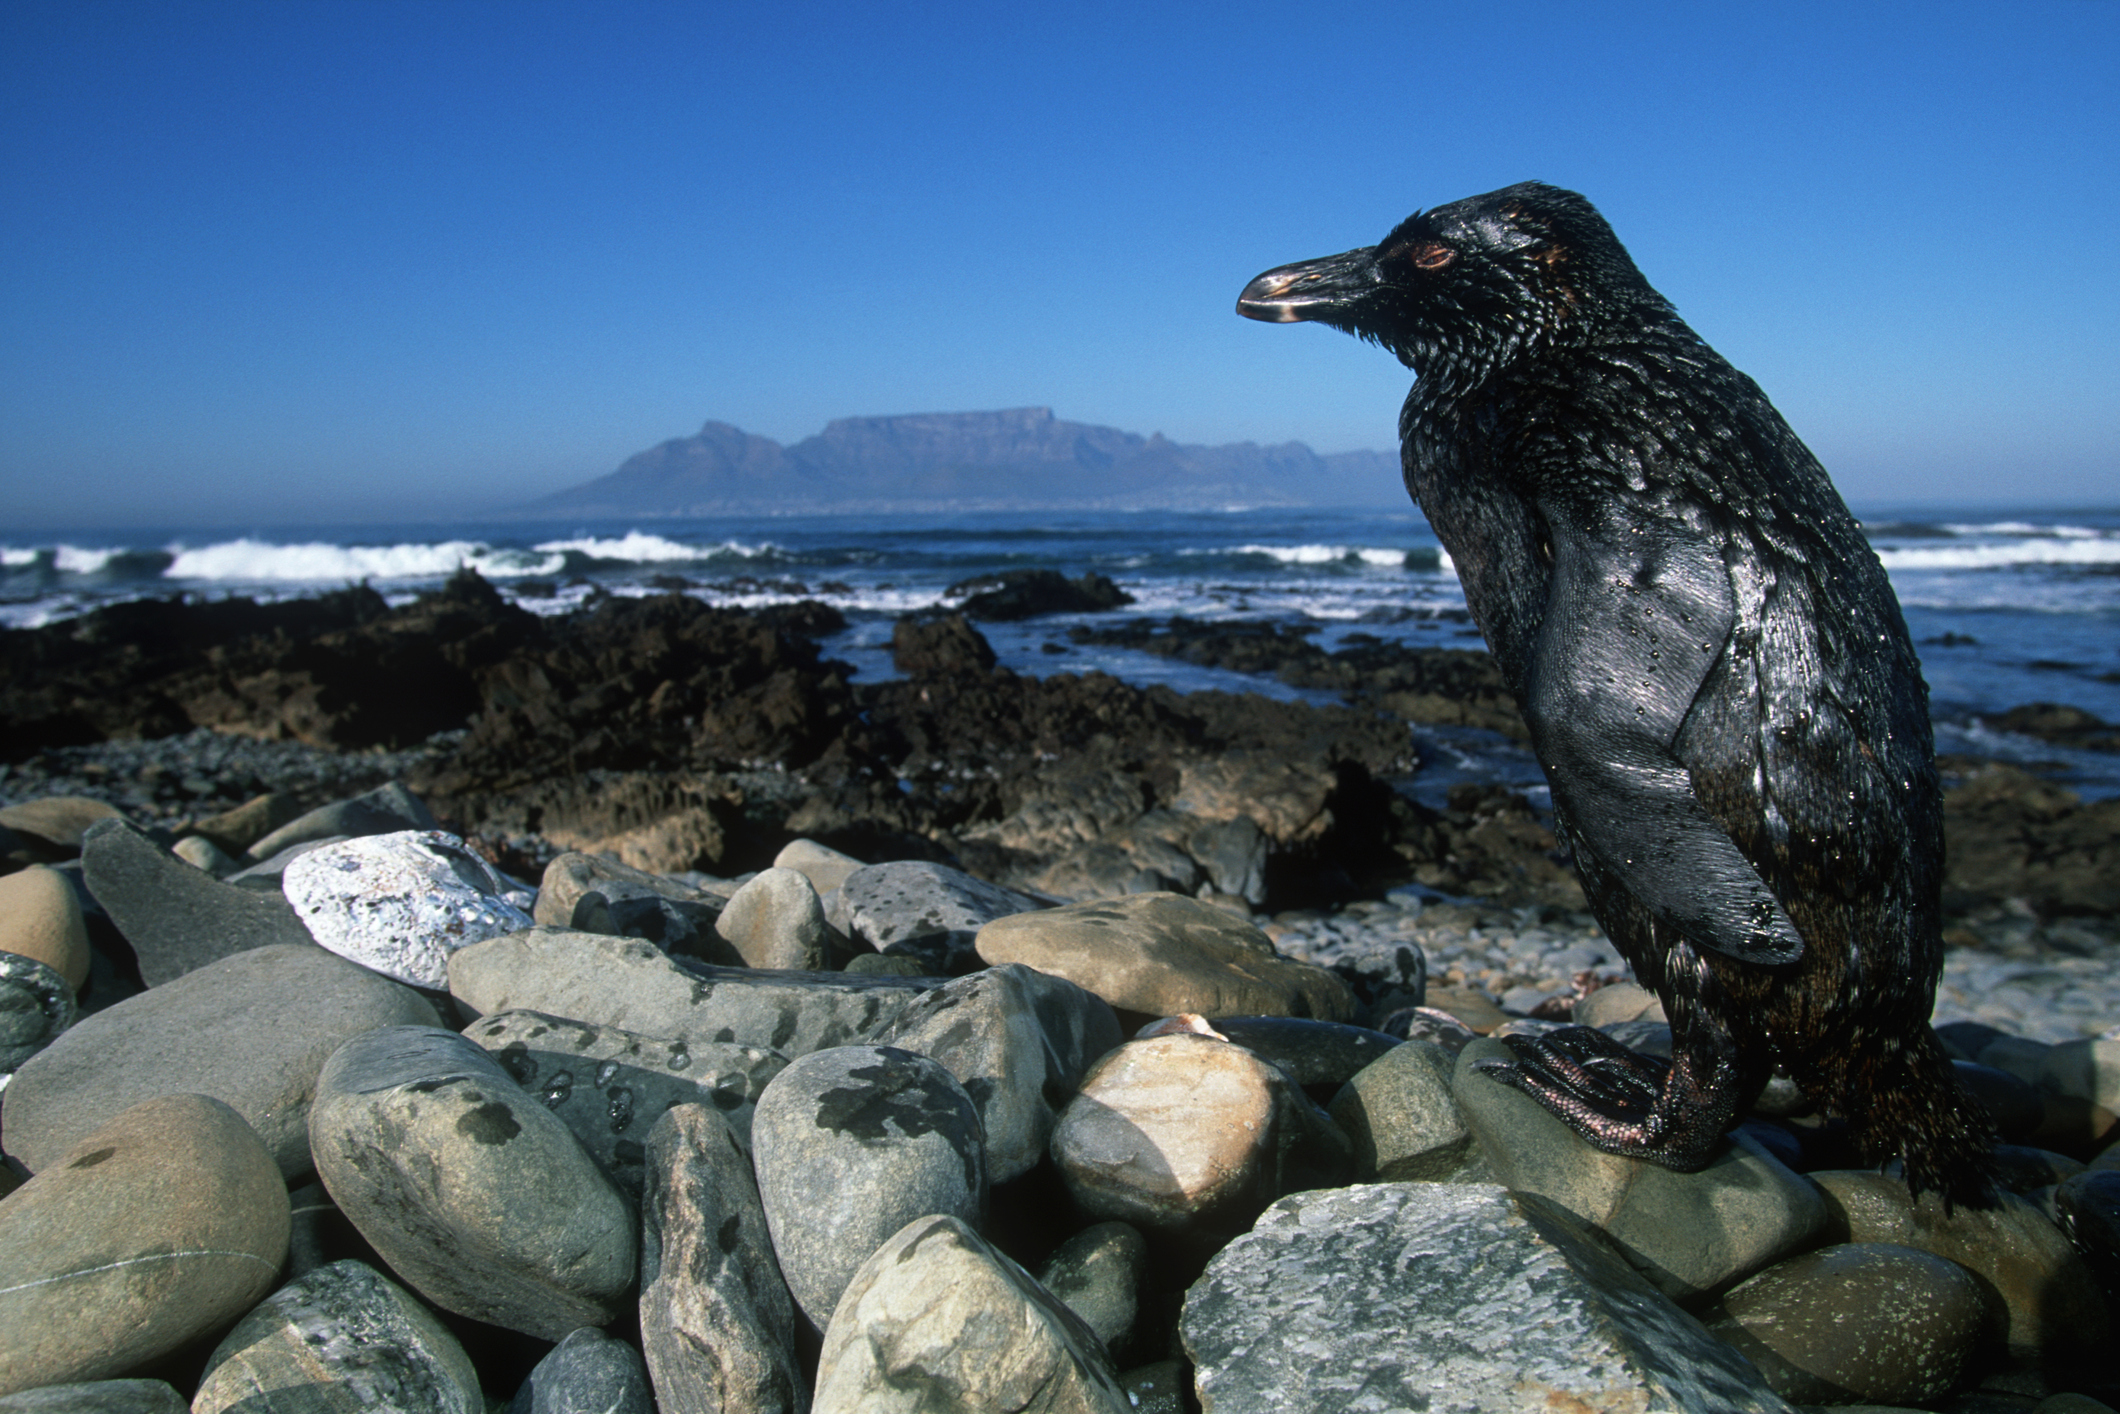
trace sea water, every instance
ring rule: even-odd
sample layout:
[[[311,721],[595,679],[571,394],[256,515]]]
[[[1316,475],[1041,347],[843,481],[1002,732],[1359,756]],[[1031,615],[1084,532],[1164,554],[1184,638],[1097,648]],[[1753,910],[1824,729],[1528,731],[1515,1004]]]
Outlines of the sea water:
[[[897,616],[949,604],[951,585],[1013,569],[1106,574],[1136,601],[1115,611],[982,626],[1005,666],[1027,674],[1102,671],[1133,683],[1260,692],[1323,701],[1329,696],[1138,652],[1071,643],[1068,628],[1178,615],[1201,621],[1266,621],[1308,629],[1328,651],[1358,634],[1415,645],[1480,647],[1450,560],[1415,509],[1398,511],[1265,508],[1171,511],[783,517],[220,530],[160,533],[80,531],[0,542],[0,626],[29,627],[66,619],[115,600],[164,596],[286,598],[364,582],[399,604],[468,565],[537,613],[565,612],[592,594],[688,593],[709,603],[753,607],[817,598],[842,610],[850,626],[823,645],[867,681],[892,676],[887,644]],[[2056,748],[1994,730],[1988,720],[2024,702],[2059,702],[2120,723],[2120,510],[1959,513],[1933,506],[1856,507],[1898,594],[1930,685],[1939,750],[2059,764],[2063,781],[2090,797],[2120,794],[2120,757]],[[1416,731],[1428,785],[1481,777],[1536,788],[1536,762],[1483,733]]]

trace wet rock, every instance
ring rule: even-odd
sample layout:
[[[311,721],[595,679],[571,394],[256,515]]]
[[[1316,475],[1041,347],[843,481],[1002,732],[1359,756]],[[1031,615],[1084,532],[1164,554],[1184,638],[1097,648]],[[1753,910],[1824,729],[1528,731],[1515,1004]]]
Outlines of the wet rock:
[[[1544,1209],[1525,1210],[1499,1187],[1410,1183],[1305,1193],[1281,1200],[1214,1258],[1187,1294],[1181,1329],[1203,1407],[1216,1410],[1423,1409],[1436,1414],[1489,1414],[1504,1410],[1791,1411],[1741,1356],[1715,1339],[1619,1260]]]
[[[935,977],[775,972],[713,967],[674,959],[645,941],[539,928],[466,947],[450,956],[451,994],[477,1014],[527,1009],[698,1046],[719,1043],[764,1047],[792,1055],[868,1039],[881,1031],[916,997],[941,985]]]
[[[34,959],[58,973],[69,989],[78,992],[88,976],[90,953],[86,925],[77,895],[63,875],[45,866],[33,866],[0,877],[0,951]]]
[[[980,1112],[985,1139],[985,1166],[989,1184],[1005,1183],[1029,1171],[1044,1157],[1059,1110],[1073,1096],[1090,1064],[1121,1041],[1118,1022],[1107,1004],[1068,981],[1008,963],[971,974],[914,1000],[876,1040],[937,1061],[963,1085]]]
[[[1902,1181],[1871,1171],[1825,1170],[1807,1175],[1824,1195],[1830,1218],[1829,1237],[1838,1242],[1902,1244],[1959,1263],[1997,1292],[2008,1311],[2006,1340],[2012,1359],[2020,1364],[2051,1367],[2095,1358],[2106,1342],[2106,1306],[2088,1269],[2056,1227],[2022,1198],[2002,1193],[1991,1210],[1957,1207],[1946,1216],[1940,1196],[1929,1192],[1914,1202]]]
[[[1002,1409],[1046,1414],[1134,1414],[1100,1341],[1076,1316],[956,1216],[940,1214],[919,1217],[896,1231],[852,1274],[832,1316],[819,1361],[814,1414],[963,1414]]]
[[[560,1121],[473,1042],[453,1033],[425,1027],[394,1027],[366,1032],[337,1048],[321,1072],[309,1125],[318,1174],[338,1206],[397,1273],[435,1304],[478,1320],[555,1341],[581,1325],[602,1325],[615,1318],[632,1292],[637,1260],[637,1225],[632,1208]]]
[[[0,1414],[188,1414],[189,1404],[166,1381],[150,1379],[118,1379],[51,1386],[0,1397]]]
[[[1224,1036],[1284,1070],[1303,1086],[1340,1086],[1400,1043],[1400,1038],[1346,1023],[1283,1016],[1219,1017],[1214,1025]]]
[[[933,975],[960,975],[981,965],[973,946],[980,929],[991,920],[1043,907],[1039,900],[1005,889],[946,866],[918,861],[904,861],[868,866],[847,877],[839,889],[847,932],[880,952],[914,957]]]
[[[938,1063],[894,1048],[850,1045],[801,1057],[774,1079],[758,1103],[753,1124],[753,1151],[759,1191],[783,1274],[798,1307],[812,1324],[822,1329],[855,1271],[885,1238],[921,1214],[949,1214],[977,1223],[983,1219],[986,1197],[982,1131],[977,1110],[961,1085]]]
[[[2027,1195],[2059,1184],[2085,1168],[2083,1164],[2064,1155],[2028,1146],[2003,1144],[1995,1147],[1990,1156],[1998,1182],[2005,1188],[2020,1195]]]
[[[1072,1196],[1085,1213],[1184,1234],[1240,1232],[1265,1205],[1292,1191],[1344,1182],[1353,1166],[1350,1143],[1285,1074],[1239,1046],[1201,1036],[1176,1034],[1129,1042],[1107,1055],[1091,1071],[1054,1130],[1051,1151]]]
[[[432,1411],[436,1414],[485,1414],[476,1372],[457,1339],[413,1297],[360,1261],[344,1260],[313,1270],[281,1287],[237,1323],[211,1355],[192,1407],[193,1414],[358,1414],[372,1410]]]
[[[2106,1170],[2080,1172],[2060,1181],[2052,1203],[2062,1230],[2105,1292],[2109,1303],[2120,1299],[2120,1171]]]
[[[292,1178],[311,1170],[308,1113],[318,1074],[331,1053],[350,1037],[378,1027],[438,1024],[433,1006],[416,992],[310,945],[261,947],[225,958],[88,1017],[24,1067],[6,1093],[5,1145],[32,1172],[42,1172],[92,1131],[143,1100],[178,1093],[210,1094],[242,1115],[266,1145],[284,1177]]]
[[[796,1351],[794,1307],[777,1260],[748,1157],[731,1129],[713,1111],[686,1105],[666,1113],[649,1136],[648,1180],[643,1205],[642,1289],[639,1306],[643,1344],[661,1414],[800,1414],[807,1394]]]
[[[643,1357],[631,1346],[586,1326],[569,1334],[535,1368],[508,1405],[505,1414],[657,1414]]]
[[[846,941],[828,923],[816,891],[805,876],[792,869],[776,867],[763,871],[741,887],[728,901],[715,926],[717,934],[735,950],[744,965],[760,969],[829,970],[836,955],[845,956],[849,950]]]
[[[226,1325],[271,1289],[287,1249],[290,1216],[286,1191],[271,1156],[240,1116],[219,1101],[196,1095],[171,1095],[137,1104],[101,1127],[0,1203],[0,1394],[122,1374]]]
[[[662,1115],[676,1105],[697,1104],[716,1111],[748,1147],[753,1105],[767,1083],[788,1063],[788,1057],[769,1049],[714,1042],[700,1045],[637,1035],[611,1026],[599,1027],[528,1011],[491,1014],[467,1026],[462,1034],[492,1054],[509,1076],[563,1121],[582,1146],[629,1197],[638,1198],[644,1181],[645,1140]]]
[[[1121,1372],[1119,1379],[1133,1407],[1133,1414],[1188,1414],[1193,1385],[1191,1368],[1184,1361],[1162,1360]]]
[[[1138,1310],[1138,1294],[1148,1257],[1147,1245],[1138,1230],[1122,1222],[1103,1222],[1090,1226],[1066,1241],[1048,1257],[1036,1274],[1039,1285],[1064,1304],[1094,1332],[1107,1351],[1123,1351],[1132,1334]]]
[[[152,988],[238,952],[269,945],[316,945],[307,928],[283,898],[244,889],[209,877],[178,860],[126,821],[114,820],[94,824],[84,837],[82,856],[86,886],[134,950],[143,982]]]
[[[2120,729],[2089,712],[2076,707],[2048,702],[2036,702],[2015,707],[2001,713],[1983,718],[1984,724],[1993,729],[2026,735],[2055,744],[2086,750],[2120,751]]]
[[[1352,1141],[1358,1181],[1445,1180],[1461,1172],[1476,1156],[1475,1142],[1460,1113],[1452,1089],[1456,1055],[1428,1041],[1408,1041],[1384,1055],[1349,1080],[1330,1104],[1330,1115]]]
[[[429,809],[401,783],[392,782],[362,795],[311,810],[254,840],[245,852],[248,862],[258,863],[294,846],[334,838],[351,838],[415,831],[436,831],[440,827]]]
[[[1814,1244],[1827,1230],[1828,1210],[1811,1185],[1742,1136],[1697,1173],[1681,1173],[1596,1150],[1529,1095],[1476,1068],[1482,1060],[1512,1060],[1514,1054],[1499,1041],[1481,1040],[1466,1047],[1457,1060],[1452,1084],[1460,1112],[1496,1179],[1519,1193],[1538,1194],[1609,1236],[1638,1270],[1663,1293],[1681,1301],[1695,1299]]]
[[[532,916],[541,925],[646,938],[668,951],[693,953],[719,965],[744,965],[740,954],[722,945],[713,928],[728,900],[723,895],[690,887],[681,882],[596,855],[571,852],[556,857],[545,869]]]
[[[970,619],[1007,622],[1059,613],[1078,614],[1108,611],[1134,602],[1133,596],[1118,588],[1107,576],[1091,572],[1071,581],[1052,569],[1027,569],[1002,572],[952,583],[942,592],[945,601],[963,600],[962,611]]]
[[[1965,1268],[1929,1253],[1890,1244],[1841,1244],[1793,1257],[1752,1276],[1726,1294],[1709,1328],[1742,1351],[1783,1398],[1807,1404],[1853,1403],[1926,1405],[1952,1390],[1977,1347],[1988,1312],[1979,1283]]]
[[[340,748],[419,741],[462,722],[479,700],[468,674],[485,663],[491,638],[506,636],[511,613],[517,630],[537,627],[536,617],[507,607],[472,573],[413,605],[393,611],[366,586],[267,605],[236,597],[201,603],[138,601],[108,605],[80,618],[15,637],[8,654],[25,673],[0,699],[6,732],[24,746],[173,735],[204,725],[255,738],[300,740]]]
[[[931,618],[905,617],[894,625],[890,647],[894,667],[899,672],[916,679],[981,674],[992,670],[998,660],[989,643],[959,613]]]
[[[447,955],[462,947],[532,926],[530,915],[500,896],[507,890],[497,873],[456,836],[430,830],[397,832],[349,839],[308,852],[288,865],[283,886],[291,904],[317,942],[338,955],[409,984],[438,990],[448,986]]]
[[[1158,1016],[1189,1012],[1207,1016],[1295,1015],[1345,1022],[1353,1015],[1353,996],[1342,979],[1322,969],[1280,957],[1260,930],[1196,899],[1150,892],[1121,899],[1074,905],[999,919],[979,930],[978,954],[991,964],[1014,962],[1064,977],[1122,1010]]]
[[[58,972],[37,959],[0,951],[0,1076],[10,1075],[38,1055],[74,1023],[78,1011],[72,989]]]
[[[2083,802],[2075,794],[2012,766],[1991,762],[1978,768],[1944,798],[1946,853],[1944,892],[1946,908],[1959,912],[1985,901],[2022,900],[2041,915],[2120,913],[2120,799]]]

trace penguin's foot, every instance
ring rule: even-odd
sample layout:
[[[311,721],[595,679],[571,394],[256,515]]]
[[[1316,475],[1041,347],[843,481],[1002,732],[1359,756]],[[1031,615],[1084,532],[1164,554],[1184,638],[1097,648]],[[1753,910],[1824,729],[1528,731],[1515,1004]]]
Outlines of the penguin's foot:
[[[1533,1037],[1503,1037],[1517,1059],[1476,1062],[1475,1068],[1529,1094],[1597,1149],[1679,1170],[1699,1169],[1715,1154],[1734,1111],[1734,1089],[1725,1077],[1699,1077],[1683,1053],[1676,1063],[1635,1052],[1603,1033],[1586,1027],[1569,1027]],[[1729,1068],[1724,1064],[1709,1062],[1713,1072]]]

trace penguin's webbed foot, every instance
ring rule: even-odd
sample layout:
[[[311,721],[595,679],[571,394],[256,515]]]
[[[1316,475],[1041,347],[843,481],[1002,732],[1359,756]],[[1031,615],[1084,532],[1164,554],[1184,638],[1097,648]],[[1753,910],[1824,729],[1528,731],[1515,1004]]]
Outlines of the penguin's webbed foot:
[[[1600,1031],[1584,1027],[1568,1027],[1536,1036],[1513,1036],[1502,1038],[1515,1054],[1515,1061],[1476,1061],[1475,1068],[1529,1094],[1597,1149],[1681,1170],[1699,1169],[1717,1150],[1728,1119],[1723,1104],[1704,1103],[1688,1067],[1633,1051]]]

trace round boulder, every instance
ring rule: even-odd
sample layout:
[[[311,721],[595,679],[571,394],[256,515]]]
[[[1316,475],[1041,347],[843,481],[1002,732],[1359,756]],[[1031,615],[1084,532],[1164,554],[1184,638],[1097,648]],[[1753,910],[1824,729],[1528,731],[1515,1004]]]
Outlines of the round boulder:
[[[1791,1258],[1753,1276],[1727,1293],[1715,1330],[1745,1353],[1784,1399],[1807,1404],[1866,1403],[1924,1405],[1951,1390],[1975,1347],[1987,1314],[1979,1281],[1959,1264],[1912,1248],[1883,1242],[1836,1245]]]
[[[1093,1068],[1056,1126],[1051,1150],[1073,1198],[1086,1212],[1164,1231],[1222,1233],[1240,1232],[1268,1204],[1287,1193],[1345,1182],[1353,1165],[1349,1142],[1286,1073],[1239,1046],[1200,1035],[1172,1034],[1127,1043],[1108,1054]]]
[[[1258,928],[1200,900],[1166,892],[1150,892],[997,918],[978,930],[976,950],[988,964],[1015,962],[1064,978],[1101,997],[1118,1010],[1158,1016],[1192,1013],[1204,1016],[1305,1016],[1334,1021],[1351,1020],[1355,1001],[1346,983],[1326,969],[1282,957]]]
[[[429,1300],[456,1313],[553,1341],[584,1325],[604,1326],[629,1305],[636,1268],[637,1221],[632,1207],[555,1115],[516,1083],[486,1051],[457,1033],[407,1025],[370,1031],[343,1044],[323,1067],[310,1117],[311,1143],[319,1175],[335,1203],[392,1268]]]
[[[489,865],[454,835],[432,830],[413,830],[347,839],[303,854],[286,867],[283,888],[297,915],[321,945],[345,958],[412,985],[438,990],[448,987],[447,955],[469,944],[535,926],[531,916],[502,897],[507,887]]]
[[[891,1236],[852,1275],[833,1315],[819,1360],[814,1414],[938,1414],[942,1411],[1045,1410],[1075,1414],[1133,1414],[1133,1408],[1098,1338],[1073,1313],[956,1217],[936,1215],[918,1218]]]
[[[72,990],[78,991],[88,977],[90,961],[89,943],[82,908],[74,889],[60,872],[39,864],[0,877],[0,951],[36,959],[57,972]]]
[[[211,1095],[235,1108],[267,1144],[285,1177],[294,1178],[312,1168],[307,1119],[317,1077],[327,1057],[343,1040],[380,1026],[437,1023],[433,1006],[415,991],[311,945],[273,945],[236,953],[85,1018],[25,1065],[5,1095],[7,1151],[36,1173],[113,1115],[156,1095],[192,1092]]]
[[[359,1414],[371,1410],[417,1410],[425,1414],[484,1414],[476,1371],[456,1338],[416,1299],[360,1261],[343,1260],[314,1269],[276,1291],[237,1323],[213,1352],[192,1406],[192,1414]]]
[[[983,1218],[986,1196],[983,1131],[977,1108],[958,1080],[934,1060],[891,1047],[849,1046],[819,1051],[796,1060],[771,1081],[756,1105],[752,1128],[754,1165],[769,1231],[791,1294],[808,1320],[822,1330],[853,1273],[880,1243],[915,1217],[949,1213],[976,1224]]]
[[[289,1243],[290,1209],[285,1187],[269,1151],[238,1114],[219,1100],[190,1094],[165,1096],[133,1106],[90,1134],[0,1204],[0,1394],[118,1375],[228,1324],[272,1288]]]

